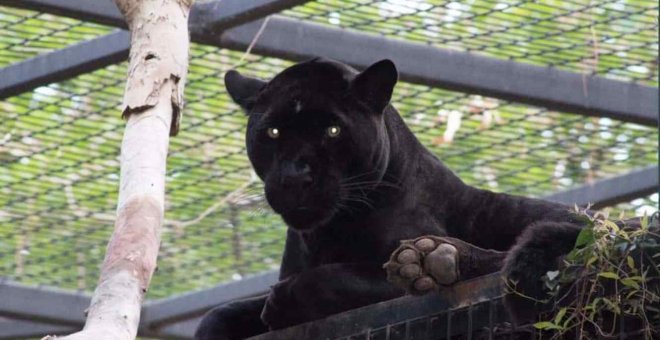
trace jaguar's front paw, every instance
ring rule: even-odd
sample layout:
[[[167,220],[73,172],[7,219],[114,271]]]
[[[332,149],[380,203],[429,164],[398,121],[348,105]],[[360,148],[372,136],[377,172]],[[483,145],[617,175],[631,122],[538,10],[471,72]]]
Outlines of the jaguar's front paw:
[[[283,319],[284,314],[286,311],[282,297],[278,295],[276,290],[272,289],[267,299],[263,310],[261,314],[261,319],[271,330],[274,329],[281,328],[282,324],[286,322]]]
[[[275,300],[275,298],[272,293],[268,297],[265,304],[261,314],[261,319],[263,323],[267,325],[269,329],[273,329],[277,328],[277,325],[281,323],[278,316],[281,316],[282,311],[281,308],[281,304],[278,308],[278,304]]]
[[[290,326],[301,322],[300,313],[304,314],[303,307],[296,301],[298,301],[293,293],[295,289],[294,284],[296,283],[294,278],[290,277],[272,286],[261,314],[261,320],[272,330],[278,329]]]
[[[456,246],[449,242],[447,238],[432,236],[424,236],[411,240],[405,240],[401,242],[401,246],[392,253],[390,260],[384,266],[389,281],[412,294],[424,294],[436,289],[440,285],[450,285],[459,280],[459,252]]]

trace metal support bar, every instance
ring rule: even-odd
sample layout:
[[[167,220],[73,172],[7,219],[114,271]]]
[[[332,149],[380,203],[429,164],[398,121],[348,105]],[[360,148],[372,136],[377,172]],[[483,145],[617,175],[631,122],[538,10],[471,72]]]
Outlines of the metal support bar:
[[[0,0],[0,5],[25,9],[62,16],[69,17],[84,21],[119,27],[126,28],[126,22],[113,1],[109,0],[79,1],[81,0]]]
[[[224,30],[244,24],[310,1],[309,0],[221,0],[206,2],[200,2],[195,4],[191,11],[190,26],[190,30],[193,41],[200,42],[204,42],[210,37],[218,34]]]
[[[153,336],[157,338],[174,339],[192,339],[197,328],[201,321],[202,317],[200,316],[194,318],[173,323],[164,324],[160,327],[150,333],[146,333],[145,336]]]
[[[219,285],[215,287],[201,291],[188,293],[173,297],[157,301],[149,301],[143,308],[143,314],[141,318],[141,323],[145,328],[150,329],[158,326],[164,323],[170,323],[191,318],[202,314],[214,307],[225,302],[257,295],[265,293],[278,281],[278,271],[270,271],[264,273],[249,277],[242,280]]]
[[[575,204],[582,205],[591,203],[596,209],[612,205],[654,193],[657,193],[659,189],[659,167],[656,165],[634,170],[622,175],[605,179],[589,184],[565,191],[546,196],[544,199],[571,205]]]
[[[409,42],[275,16],[270,21],[253,50],[259,54],[281,58],[299,60],[317,56],[323,56],[345,62],[361,69],[380,59],[390,58],[398,65],[401,79],[410,82],[459,91],[478,94],[545,107],[554,110],[590,116],[600,116],[647,125],[656,125],[658,121],[658,88],[593,76],[589,76],[555,69],[438,48],[430,45]],[[254,22],[230,29],[221,34],[214,33],[233,25],[239,24],[306,1],[264,0],[239,1],[240,0],[202,3],[195,6],[191,15],[191,35],[195,41],[243,51],[249,46],[261,27],[261,22]],[[63,4],[56,13],[66,14],[65,7],[78,2],[73,0],[59,0]],[[103,20],[111,22],[116,15],[117,9],[107,9]],[[84,20],[88,19],[75,11],[70,14]],[[47,0],[31,0],[26,3],[50,2]],[[101,15],[97,10],[91,17],[91,21]]]
[[[4,319],[0,317],[0,340],[11,340],[27,338],[42,338],[45,334],[52,335],[56,335],[67,334],[73,332],[78,329],[68,326],[60,326],[24,320]]]
[[[39,86],[68,79],[94,70],[126,60],[128,56],[130,41],[130,36],[128,32],[121,30],[114,32],[98,38],[82,42],[72,46],[34,57],[10,66],[0,69],[0,99],[7,98],[30,90]]]
[[[343,29],[308,23],[276,16],[272,18],[253,49],[257,53],[269,56],[297,60],[318,56],[322,56],[342,61],[359,68],[364,68],[376,61],[385,58],[391,59],[397,64],[401,80],[464,92],[473,93],[540,106],[559,111],[591,116],[600,116],[647,125],[658,125],[658,88],[564,71],[553,68],[535,66],[527,64],[438,48],[430,45],[409,42]],[[226,31],[214,41],[216,45],[241,50],[247,48],[261,26],[258,22],[248,24]]]
[[[89,295],[79,294],[53,288],[37,287],[31,287],[12,282],[0,282],[0,316],[21,319],[38,322],[51,323],[62,325],[68,325],[80,327],[85,323],[85,310],[89,307],[91,299]]]

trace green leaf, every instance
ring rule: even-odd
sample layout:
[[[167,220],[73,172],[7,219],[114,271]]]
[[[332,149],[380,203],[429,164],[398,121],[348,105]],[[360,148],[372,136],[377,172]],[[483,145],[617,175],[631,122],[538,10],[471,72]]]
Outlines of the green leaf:
[[[603,223],[605,226],[612,230],[616,233],[618,233],[620,230],[620,228],[613,222],[609,220],[604,220]]]
[[[561,308],[557,313],[557,314],[554,319],[554,324],[560,324],[567,311],[567,308],[565,307],[563,308]]]
[[[635,281],[629,278],[626,278],[621,280],[622,284],[626,285],[627,286],[632,287],[638,290],[640,289],[640,285]]]
[[[541,330],[560,329],[562,328],[560,326],[553,323],[551,322],[545,321],[543,322],[538,322],[533,325],[536,328]]]
[[[642,231],[643,230],[647,230],[648,228],[649,223],[648,222],[648,216],[646,212],[647,211],[645,211],[643,216],[640,222]]]
[[[576,248],[582,247],[592,243],[594,242],[594,234],[593,229],[589,228],[585,228],[580,231],[580,232],[576,240],[575,247]]]
[[[620,314],[621,312],[620,308],[617,304],[613,302],[610,299],[604,298],[601,300],[604,301],[611,311],[615,312],[616,314]]]
[[[602,273],[598,273],[598,276],[611,279],[619,279],[619,275],[613,272],[600,272]]]
[[[635,265],[634,260],[631,256],[627,256],[627,264],[630,269],[635,269]]]
[[[598,258],[598,257],[594,255],[594,256],[591,257],[587,260],[586,265],[587,266],[589,266],[595,262]]]

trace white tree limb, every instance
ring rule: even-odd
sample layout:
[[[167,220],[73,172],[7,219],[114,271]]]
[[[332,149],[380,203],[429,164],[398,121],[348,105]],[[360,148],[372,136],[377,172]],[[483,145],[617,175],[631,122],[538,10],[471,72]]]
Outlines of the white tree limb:
[[[121,175],[117,213],[114,231],[108,245],[99,281],[88,310],[86,323],[82,331],[63,338],[69,340],[87,339],[100,340],[112,340],[135,339],[138,328],[141,304],[155,269],[164,212],[164,189],[167,151],[170,135],[176,135],[183,102],[183,92],[188,63],[189,34],[188,29],[188,16],[192,0],[114,0],[125,18],[132,33],[128,77],[123,104],[123,116],[128,119],[121,147]]]

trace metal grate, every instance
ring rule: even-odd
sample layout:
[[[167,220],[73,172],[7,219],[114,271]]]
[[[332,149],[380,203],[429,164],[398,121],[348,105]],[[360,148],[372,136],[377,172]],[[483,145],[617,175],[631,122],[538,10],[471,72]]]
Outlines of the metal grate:
[[[319,0],[285,11],[286,16],[362,31],[449,48],[545,66],[551,66],[587,74],[595,73],[610,78],[635,81],[658,86],[658,24],[657,15],[659,7],[657,1],[622,1],[618,0],[588,1],[573,0],[569,1],[482,0],[469,2],[432,0],[351,0],[347,1]]]
[[[494,273],[440,289],[438,293],[421,296],[406,296],[334,315],[318,320],[255,336],[249,340],[278,340],[301,339],[338,340],[440,340],[444,339],[465,340],[484,340],[503,339],[527,340],[559,338],[563,339],[580,338],[570,331],[560,336],[549,331],[537,330],[532,324],[514,325],[503,304],[502,280],[498,273]],[[637,324],[621,322],[614,336],[620,339],[637,339],[640,335]],[[587,335],[591,331],[587,325],[583,330]]]

